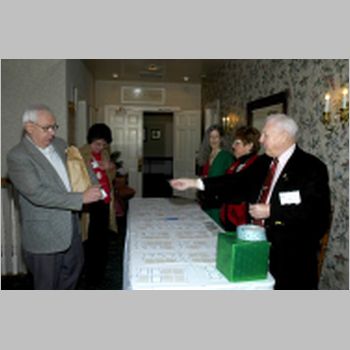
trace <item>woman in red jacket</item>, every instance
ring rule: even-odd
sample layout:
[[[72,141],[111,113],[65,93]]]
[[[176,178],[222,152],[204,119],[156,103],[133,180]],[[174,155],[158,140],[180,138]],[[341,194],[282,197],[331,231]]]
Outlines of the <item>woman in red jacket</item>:
[[[260,148],[259,137],[260,139],[260,132],[256,128],[249,126],[243,126],[237,129],[232,146],[233,152],[236,160],[225,173],[229,174],[236,173],[248,167],[257,159]],[[234,231],[238,225],[247,224],[247,216],[248,210],[247,203],[243,202],[244,203],[236,204],[225,203],[221,206],[220,213],[220,219],[226,231]]]

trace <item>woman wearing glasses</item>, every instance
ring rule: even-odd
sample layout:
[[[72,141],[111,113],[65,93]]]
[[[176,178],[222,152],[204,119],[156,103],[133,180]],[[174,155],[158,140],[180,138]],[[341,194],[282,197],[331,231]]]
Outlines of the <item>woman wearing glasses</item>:
[[[245,169],[255,162],[258,157],[258,153],[260,149],[260,145],[259,141],[260,137],[260,132],[256,128],[249,126],[242,126],[236,130],[235,136],[232,145],[233,152],[236,160],[229,168],[226,173],[229,174],[237,173]],[[234,231],[238,225],[246,224],[248,219],[247,216],[248,208],[246,203],[234,204],[224,203],[221,208],[220,213],[220,217],[222,224],[227,231]]]

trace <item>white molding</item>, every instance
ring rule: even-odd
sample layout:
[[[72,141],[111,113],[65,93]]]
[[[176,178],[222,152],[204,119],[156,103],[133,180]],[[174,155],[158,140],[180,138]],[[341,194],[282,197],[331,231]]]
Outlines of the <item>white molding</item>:
[[[122,111],[123,109],[131,111],[154,112],[179,112],[182,110],[181,107],[177,106],[159,106],[139,105],[113,105],[109,104],[104,106],[104,108],[114,108],[118,111]]]
[[[176,112],[181,111],[181,108],[178,106],[150,106],[146,105],[138,106],[133,106],[129,105],[127,106],[121,106],[124,108],[130,110],[148,112]]]
[[[141,104],[162,105],[165,103],[165,99],[166,89],[164,88],[152,88],[148,87],[130,86],[122,86],[121,89],[121,103]],[[151,99],[141,98],[146,96],[148,92],[158,92],[159,94],[159,99],[155,99],[153,100]],[[136,89],[138,89],[142,90],[140,97],[135,96],[134,97],[132,91]],[[126,95],[129,91],[130,96],[133,96],[132,98],[127,98]]]

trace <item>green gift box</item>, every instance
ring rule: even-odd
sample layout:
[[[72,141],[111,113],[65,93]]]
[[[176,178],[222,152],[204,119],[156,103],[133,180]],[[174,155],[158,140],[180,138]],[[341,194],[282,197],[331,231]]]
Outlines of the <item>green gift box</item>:
[[[270,243],[266,241],[248,241],[238,239],[236,233],[232,232],[227,232],[223,233],[219,233],[217,243],[216,268],[231,282],[249,281],[263,279],[267,279]]]

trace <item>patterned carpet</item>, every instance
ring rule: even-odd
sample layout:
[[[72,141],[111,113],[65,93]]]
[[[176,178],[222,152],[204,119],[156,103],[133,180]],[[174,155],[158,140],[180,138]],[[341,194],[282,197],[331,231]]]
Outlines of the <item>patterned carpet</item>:
[[[117,233],[110,231],[108,254],[108,259],[105,273],[105,277],[100,284],[92,287],[88,285],[84,273],[82,275],[77,287],[78,290],[117,290],[122,289],[123,279],[122,281],[123,263],[123,250],[125,235],[125,227],[126,225],[125,220],[118,220],[118,226],[121,232]],[[33,282],[30,274],[24,274],[26,275],[6,276],[1,276],[1,290],[29,290],[33,289]]]

